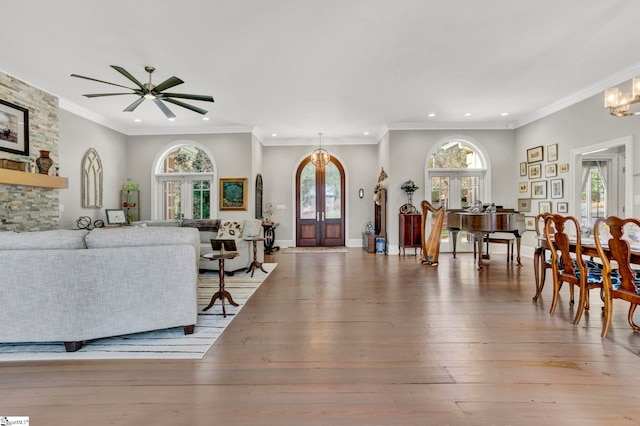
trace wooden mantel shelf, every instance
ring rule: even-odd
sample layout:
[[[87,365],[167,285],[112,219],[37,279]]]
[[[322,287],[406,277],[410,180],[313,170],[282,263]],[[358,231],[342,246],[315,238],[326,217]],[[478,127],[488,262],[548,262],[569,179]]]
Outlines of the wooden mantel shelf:
[[[68,188],[68,178],[64,177],[31,173],[6,169],[0,169],[0,184],[8,184],[57,189],[64,189]]]

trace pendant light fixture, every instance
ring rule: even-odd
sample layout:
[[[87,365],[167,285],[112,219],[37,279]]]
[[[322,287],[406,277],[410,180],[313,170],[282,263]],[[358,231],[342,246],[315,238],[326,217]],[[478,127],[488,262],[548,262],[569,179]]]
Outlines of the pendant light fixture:
[[[311,161],[314,166],[318,168],[322,168],[326,167],[330,160],[330,156],[328,152],[322,148],[321,142],[321,138],[323,133],[318,133],[320,142],[319,143],[319,148],[314,151],[311,156]]]

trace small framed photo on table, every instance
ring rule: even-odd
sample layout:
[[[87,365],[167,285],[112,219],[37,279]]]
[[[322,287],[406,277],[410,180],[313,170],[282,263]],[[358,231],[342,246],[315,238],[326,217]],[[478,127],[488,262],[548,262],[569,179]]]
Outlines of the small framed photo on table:
[[[128,224],[127,216],[124,209],[105,209],[106,217],[108,225],[124,225]]]

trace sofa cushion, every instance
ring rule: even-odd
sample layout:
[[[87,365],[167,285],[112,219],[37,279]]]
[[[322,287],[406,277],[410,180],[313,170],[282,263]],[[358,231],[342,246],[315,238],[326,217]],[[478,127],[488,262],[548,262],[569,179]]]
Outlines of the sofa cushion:
[[[216,238],[219,239],[228,239],[233,238],[237,239],[241,238],[244,225],[243,219],[238,221],[226,221],[222,223],[218,230]]]
[[[200,237],[197,230],[192,228],[168,227],[155,227],[128,227],[105,229],[94,229],[85,238],[87,248],[91,249],[96,248],[125,247],[151,246],[160,245],[181,245],[188,244],[194,246],[199,256]]]
[[[85,237],[89,231],[85,230],[73,230],[59,229],[57,230],[27,232],[4,232],[0,234],[0,250],[13,250],[52,249],[86,249]]]
[[[218,219],[183,219],[180,226],[183,227],[192,227],[197,229],[201,231],[213,232],[217,231],[220,225],[221,221]]]

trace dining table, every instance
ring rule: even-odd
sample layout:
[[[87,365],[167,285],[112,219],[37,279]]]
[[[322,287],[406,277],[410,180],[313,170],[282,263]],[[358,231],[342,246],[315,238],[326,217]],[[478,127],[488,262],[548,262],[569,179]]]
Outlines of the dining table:
[[[536,277],[542,276],[543,270],[541,269],[545,268],[546,254],[547,250],[550,250],[550,246],[545,236],[537,236],[538,246],[536,249],[541,251],[541,260],[538,265],[533,264],[536,269]],[[589,237],[587,238],[581,238],[582,255],[591,257],[592,258],[598,258],[600,257],[596,247],[595,240]],[[630,244],[630,263],[640,265],[640,243]],[[576,239],[572,237],[569,241],[570,251],[575,253],[576,249]],[[536,294],[533,299],[536,300],[542,289],[543,283],[538,283],[536,279]],[[604,243],[602,247],[605,253],[609,254],[608,246]]]

